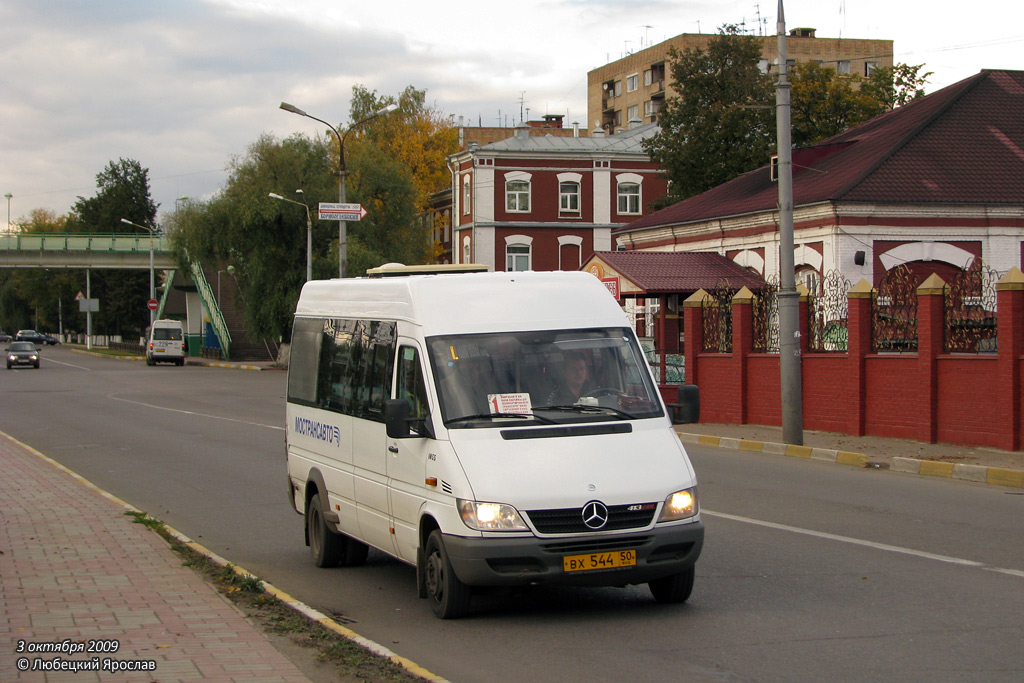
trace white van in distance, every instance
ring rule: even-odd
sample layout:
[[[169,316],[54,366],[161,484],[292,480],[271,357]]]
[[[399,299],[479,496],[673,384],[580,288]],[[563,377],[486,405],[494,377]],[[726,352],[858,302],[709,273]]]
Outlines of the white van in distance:
[[[154,321],[146,349],[146,364],[152,366],[160,362],[174,363],[179,366],[185,365],[185,341],[182,323],[176,320],[163,319]]]
[[[417,588],[439,618],[457,618],[469,612],[473,587],[548,584],[611,586],[646,583],[659,602],[683,602],[690,596],[703,539],[694,469],[672,427],[673,415],[662,401],[638,341],[618,303],[592,274],[581,272],[493,272],[310,281],[303,287],[295,314],[287,392],[287,464],[291,505],[305,517],[306,541],[318,566],[363,564],[369,545],[416,567]],[[683,409],[695,421],[699,407],[694,386]]]

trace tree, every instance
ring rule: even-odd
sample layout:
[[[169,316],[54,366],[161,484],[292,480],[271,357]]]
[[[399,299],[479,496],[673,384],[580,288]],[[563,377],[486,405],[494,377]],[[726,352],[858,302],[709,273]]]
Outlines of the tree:
[[[0,269],[0,329],[13,330],[36,327],[48,332],[56,332],[62,323],[66,329],[77,327],[80,317],[74,304],[74,297],[85,279],[80,271],[64,269]],[[20,222],[15,226],[17,231],[28,234],[65,232],[69,217],[46,209],[38,208],[30,212],[28,220]]]
[[[924,65],[908,65],[904,63],[899,63],[891,67],[884,67],[876,69],[868,78],[862,87],[870,93],[881,105],[884,111],[890,111],[924,95],[924,86],[932,72],[921,73]]]
[[[98,193],[90,198],[78,197],[66,226],[68,232],[91,233],[143,233],[148,235],[147,231],[121,223],[122,217],[143,226],[156,228],[157,204],[151,199],[147,169],[134,160],[121,158],[116,162],[109,162],[106,168],[96,176]],[[141,270],[95,270],[92,279],[93,297],[101,300],[100,311],[93,318],[97,331],[128,336],[142,336],[148,324],[149,314],[144,304],[149,298],[149,273]]]
[[[667,98],[659,116],[661,131],[644,142],[644,149],[665,171],[670,183],[670,194],[661,202],[662,206],[696,195],[766,163],[774,147],[774,119],[772,87],[769,77],[759,70],[760,44],[754,37],[739,35],[734,26],[725,26],[706,49],[696,48],[670,52],[672,74],[678,95]]]
[[[229,177],[225,188],[209,202],[189,202],[169,218],[172,241],[182,254],[213,267],[235,266],[239,295],[243,301],[248,329],[255,335],[266,338],[287,338],[299,291],[305,279],[306,249],[306,211],[301,207],[269,197],[272,192],[307,205],[313,220],[313,260],[314,278],[327,278],[337,273],[336,258],[336,223],[316,220],[316,208],[319,202],[337,202],[336,174],[332,174],[328,143],[324,139],[295,135],[281,141],[269,135],[264,135],[249,146],[245,154],[235,158],[229,163]]]
[[[798,64],[794,70],[791,91],[791,118],[793,146],[797,148],[809,146],[868,120],[884,111],[884,107],[869,89],[863,87],[863,81],[859,76],[847,74],[841,75],[834,69],[809,61]]]
[[[448,187],[451,181],[446,159],[458,150],[457,131],[441,111],[426,105],[426,91],[408,86],[396,99],[379,95],[357,84],[354,89],[350,115],[352,121],[362,121],[392,102],[398,105],[397,110],[354,129],[346,144],[351,192],[371,213],[357,224],[350,224],[350,272],[354,274],[388,261],[416,264],[431,262],[438,251],[429,241],[429,230],[422,218],[428,210],[431,195]],[[365,255],[370,261],[359,261],[360,255]]]

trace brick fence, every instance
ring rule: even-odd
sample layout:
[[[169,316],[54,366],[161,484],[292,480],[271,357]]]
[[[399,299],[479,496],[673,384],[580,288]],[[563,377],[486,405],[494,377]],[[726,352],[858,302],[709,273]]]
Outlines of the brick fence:
[[[934,275],[918,288],[918,348],[916,353],[876,353],[872,351],[872,287],[863,279],[848,292],[848,348],[847,352],[809,353],[806,331],[801,338],[804,428],[849,434],[913,439],[930,443],[940,442],[1022,450],[1022,411],[1021,392],[1024,382],[1024,273],[1015,267],[997,283],[998,352],[986,354],[944,353],[943,281]],[[732,353],[703,352],[701,305],[706,294],[702,289],[686,300],[684,312],[686,383],[700,386],[701,422],[781,426],[781,392],[778,354],[752,352],[752,294],[744,288],[732,300]],[[808,298],[800,297],[800,330],[807,331]]]

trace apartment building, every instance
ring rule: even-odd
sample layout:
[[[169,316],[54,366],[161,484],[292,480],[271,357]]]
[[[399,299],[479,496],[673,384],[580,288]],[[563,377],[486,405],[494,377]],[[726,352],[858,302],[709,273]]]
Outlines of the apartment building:
[[[636,119],[646,122],[655,122],[666,97],[677,94],[673,87],[670,64],[670,50],[706,49],[718,36],[714,34],[682,34],[588,72],[588,126],[611,132],[627,126],[630,120]],[[790,32],[785,43],[790,64],[814,60],[824,66],[835,68],[838,73],[868,75],[876,68],[893,66],[893,41],[876,39],[818,38],[814,28],[794,28]],[[777,36],[753,36],[761,45],[761,68],[766,74],[777,70]]]

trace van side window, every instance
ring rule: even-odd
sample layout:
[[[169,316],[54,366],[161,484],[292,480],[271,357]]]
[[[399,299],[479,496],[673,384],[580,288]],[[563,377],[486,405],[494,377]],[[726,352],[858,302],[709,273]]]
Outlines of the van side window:
[[[404,398],[409,402],[411,410],[410,417],[415,418],[423,418],[429,413],[425,384],[416,348],[409,346],[401,346],[398,355],[399,360],[397,373],[396,392],[395,398]]]
[[[318,399],[319,369],[324,328],[324,321],[320,319],[296,318],[293,326],[292,339],[292,350],[289,364],[288,387],[288,400],[295,403],[316,406]]]

